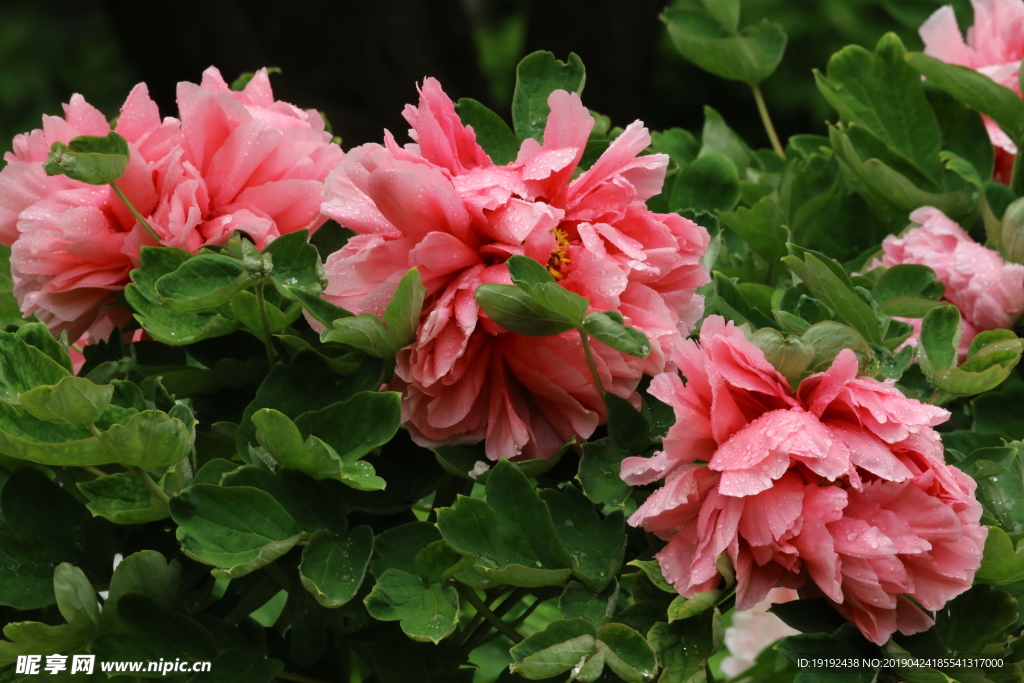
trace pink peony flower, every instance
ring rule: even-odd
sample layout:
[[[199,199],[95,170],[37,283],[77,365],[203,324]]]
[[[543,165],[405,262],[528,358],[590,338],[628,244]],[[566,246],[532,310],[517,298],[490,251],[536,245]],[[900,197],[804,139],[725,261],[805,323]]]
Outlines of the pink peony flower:
[[[415,343],[398,354],[395,387],[403,392],[403,416],[416,442],[428,446],[485,441],[488,457],[547,458],[574,435],[588,437],[604,418],[604,408],[575,331],[546,339],[507,334],[480,311],[473,296],[480,283],[511,283],[505,261],[516,253],[539,260],[568,289],[589,298],[592,310],[616,310],[652,340],[652,355],[641,361],[595,343],[596,361],[605,389],[630,398],[643,373],[656,374],[701,313],[702,299],[693,292],[709,279],[699,260],[710,240],[705,229],[674,214],[654,214],[643,203],[661,189],[667,162],[666,155],[637,156],[651,143],[648,132],[638,121],[627,127],[592,167],[574,178],[594,121],[575,93],[552,92],[543,144],[526,139],[513,163],[496,166],[476,141],[472,127],[464,126],[436,79],[424,81],[419,107],[407,106],[405,113],[415,143],[401,148],[387,131],[384,146],[369,144],[352,150],[327,180],[323,213],[359,234],[325,263],[329,281],[324,298],[352,311],[380,314],[407,269],[417,266],[428,293]]]
[[[128,140],[131,156],[127,172],[116,183],[161,237],[161,244],[196,251],[203,245],[223,242],[235,230],[245,230],[261,245],[284,233],[319,226],[326,219],[318,213],[323,179],[343,155],[333,143],[319,114],[274,100],[266,71],[261,69],[242,92],[232,92],[214,67],[204,72],[202,84],[179,83],[178,98],[182,119],[161,119],[144,83],[136,86],[127,98],[114,129]],[[93,186],[61,176],[47,177],[42,168],[52,143],[83,135],[105,136],[111,129],[105,117],[79,95],[73,95],[62,117],[44,116],[42,129],[17,136],[0,175],[0,243],[12,247],[11,265],[16,294],[24,314],[37,316],[56,334],[67,331],[72,342],[88,331],[92,339],[103,339],[131,316],[116,304],[116,293],[128,283],[128,272],[137,265],[140,247],[155,243],[108,186]]]
[[[960,310],[963,323],[960,351],[964,357],[971,342],[980,331],[1012,328],[1024,312],[1024,265],[1005,262],[998,253],[972,240],[961,227],[934,207],[924,207],[911,214],[910,220],[920,226],[909,229],[901,236],[889,235],[882,243],[883,255],[871,263],[871,269],[881,265],[920,264],[932,268],[946,287],[944,298]],[[916,329],[909,342],[916,347],[920,329],[920,320],[908,320]]]
[[[676,421],[664,440],[664,450],[651,458],[631,457],[622,462],[622,478],[632,485],[665,481],[628,520],[669,542],[657,556],[665,578],[686,596],[718,586],[722,576],[716,563],[724,555],[732,564],[737,578],[737,608],[746,610],[762,600],[774,586],[799,588],[802,596],[823,595],[873,642],[881,644],[896,630],[909,635],[927,629],[933,620],[907,597],[933,611],[969,587],[980,564],[986,529],[979,525],[981,506],[973,497],[975,482],[957,469],[944,463],[941,442],[933,427],[948,419],[948,411],[904,397],[892,384],[858,376],[858,363],[852,351],[843,350],[828,371],[803,379],[796,392],[737,327],[713,315],[704,322],[699,343],[685,341],[675,359],[687,383],[674,372],[661,374],[652,381],[651,393],[674,408]]]
[[[960,32],[953,7],[945,6],[936,11],[920,28],[919,33],[925,45],[925,53],[946,62],[970,68],[986,75],[996,82],[1021,94],[1019,79],[1020,63],[1024,55],[1024,0],[971,0],[974,11],[974,25],[968,30],[966,42]],[[1008,185],[1017,146],[993,121],[984,117],[989,136],[996,149],[996,178]]]

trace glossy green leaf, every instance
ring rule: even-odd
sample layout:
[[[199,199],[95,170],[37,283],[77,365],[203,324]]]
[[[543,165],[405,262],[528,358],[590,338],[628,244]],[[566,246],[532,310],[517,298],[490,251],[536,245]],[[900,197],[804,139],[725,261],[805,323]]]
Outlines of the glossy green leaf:
[[[437,509],[437,525],[444,539],[461,552],[479,557],[478,564],[487,575],[504,582],[524,586],[562,585],[569,576],[574,564],[559,538],[548,506],[540,497],[527,478],[514,465],[502,459],[494,467],[485,485],[486,500],[460,496],[453,507]]]
[[[675,180],[669,201],[669,208],[674,211],[689,209],[697,211],[730,211],[735,208],[740,196],[739,175],[734,162],[727,156],[720,154],[707,154],[695,160],[680,171]]]
[[[326,282],[319,254],[315,246],[309,243],[309,230],[302,230],[283,235],[275,239],[265,248],[264,253],[271,255],[273,264],[271,279],[280,294],[286,298],[293,298],[292,290],[300,290],[315,296],[321,291]]]
[[[93,514],[107,519],[116,524],[142,524],[166,518],[169,513],[167,505],[156,497],[133,473],[116,473],[89,481],[79,482],[78,488],[89,500],[86,506]]]
[[[566,63],[559,60],[550,52],[538,51],[528,55],[521,60],[516,71],[516,83],[512,104],[512,118],[514,131],[520,141],[531,137],[541,143],[549,111],[548,102],[549,95],[555,90],[563,90],[573,93],[581,94],[585,83],[585,70],[582,62],[576,54],[571,52]]]
[[[213,575],[225,578],[238,578],[275,560],[296,545],[302,536],[294,520],[274,497],[262,490],[249,487],[222,487],[200,483],[191,487],[172,499],[170,509],[171,515],[178,527],[176,534],[184,552],[195,560],[216,567]]]
[[[768,362],[787,378],[792,379],[798,378],[810,367],[816,356],[816,351],[814,345],[808,341],[799,337],[787,336],[772,328],[766,328],[756,331],[750,340],[763,351]]]
[[[815,72],[819,91],[839,113],[844,122],[861,126],[888,147],[899,159],[923,178],[938,184],[941,173],[939,160],[942,138],[937,118],[926,97],[919,75],[904,61],[905,49],[899,38],[891,32],[880,39],[874,53],[858,46],[848,46],[829,59],[827,75]]]
[[[338,539],[325,530],[317,531],[303,550],[299,573],[302,584],[322,606],[331,608],[343,605],[353,598],[362,582],[373,552],[373,534],[370,527],[363,525],[350,530],[344,538]]]
[[[1018,617],[1018,601],[1009,594],[986,585],[978,585],[952,599],[937,613],[935,628],[942,641],[954,654],[974,654],[986,652],[989,645],[1003,646]]]
[[[985,544],[982,562],[975,576],[975,583],[980,583],[999,586],[1013,583],[1024,580],[1024,547],[1016,548],[1012,539],[1003,529],[993,526],[989,526]]]
[[[348,526],[344,497],[346,492],[341,485],[331,481],[318,481],[293,470],[284,470],[274,473],[254,465],[246,465],[223,475],[221,485],[226,487],[261,490],[271,495],[294,522],[299,531],[310,533],[325,529],[339,536],[346,533]]]
[[[593,502],[614,505],[621,505],[633,489],[620,478],[621,460],[633,454],[620,444],[609,438],[587,441],[582,447],[583,456],[580,462],[579,471],[577,476],[588,498]]]
[[[651,346],[645,334],[633,327],[621,324],[605,313],[594,312],[587,315],[582,324],[583,330],[610,348],[634,357],[645,358],[650,354]]]
[[[555,530],[565,550],[571,558],[573,574],[595,591],[600,592],[613,581],[621,568],[626,540],[624,515],[619,509],[601,518],[590,501],[575,487],[567,486],[560,491],[553,489],[542,489],[539,498],[546,503],[553,519],[557,520]]]
[[[234,293],[229,303],[231,315],[258,337],[264,338],[264,327],[257,295],[250,291],[245,290]],[[267,327],[271,334],[280,333],[287,328],[289,321],[279,308],[268,302],[264,301],[264,309],[266,313]]]
[[[764,21],[759,25],[747,27],[738,32],[732,19],[737,13],[708,11],[709,3],[690,1],[677,3],[661,15],[675,46],[683,55],[702,69],[720,77],[752,84],[760,83],[774,72],[782,58],[787,40],[786,32],[777,24]]]
[[[45,173],[50,176],[65,175],[72,179],[94,185],[103,185],[112,183],[120,178],[127,168],[130,154],[128,144],[124,137],[116,132],[112,131],[103,137],[83,135],[71,139],[69,143],[55,142],[51,145],[51,151],[44,165]]]
[[[616,609],[619,592],[618,583],[611,583],[603,591],[595,592],[579,581],[570,581],[559,600],[559,608],[566,619],[584,619],[599,627],[611,618]]]
[[[253,283],[253,278],[246,270],[242,262],[226,255],[214,254],[201,254],[185,261],[175,270],[159,278],[155,283],[155,289],[160,302],[174,311],[181,312],[201,311],[218,307],[228,303],[235,294]]]
[[[485,314],[499,326],[511,332],[528,336],[552,336],[571,330],[579,323],[538,303],[528,292],[515,286],[491,284],[484,284],[476,288],[475,299]]]
[[[919,360],[926,375],[932,377],[936,371],[956,367],[958,360],[957,351],[961,334],[961,318],[959,310],[955,306],[947,305],[929,311],[922,320],[919,350]]]
[[[298,288],[288,287],[288,293],[302,303],[304,309],[325,327],[331,328],[335,320],[352,317],[350,312],[327,301],[318,296]]]
[[[691,598],[686,598],[682,596],[677,597],[669,606],[667,615],[669,623],[683,619],[687,619],[699,615],[707,610],[715,607],[722,593],[720,590],[712,590],[704,592],[697,593]]]
[[[463,124],[472,128],[477,141],[495,164],[500,165],[508,164],[515,160],[519,149],[519,142],[512,130],[500,116],[476,100],[469,98],[462,98],[455,103],[455,108]]]
[[[176,560],[167,561],[160,553],[152,550],[143,550],[125,557],[118,565],[110,581],[108,596],[104,603],[102,622],[107,629],[119,623],[117,605],[120,598],[127,594],[137,594],[144,595],[162,607],[171,607],[175,598],[179,592],[182,567]]]
[[[989,77],[972,69],[944,62],[933,57],[919,53],[911,53],[906,55],[907,62],[930,81],[945,90],[958,100],[992,119],[1015,141],[1024,141],[1024,105],[1018,95],[1011,90],[998,84]]]
[[[657,663],[654,651],[642,635],[625,625],[611,622],[599,629],[597,634],[599,645],[607,649],[603,660],[607,667],[625,681],[635,683],[653,678],[657,670]]]
[[[596,629],[588,622],[579,619],[551,621],[545,629],[528,637],[510,650],[513,661],[510,669],[524,678],[535,680],[550,678],[570,670],[590,657],[594,652],[597,644]]]
[[[782,260],[797,274],[813,293],[819,299],[839,315],[864,337],[868,342],[879,343],[881,339],[878,327],[878,322],[872,310],[843,279],[837,276],[833,268],[810,253],[804,253],[802,262],[797,256],[788,256]]]
[[[302,433],[316,436],[332,447],[344,463],[348,464],[368,454],[376,448],[390,441],[401,425],[401,406],[400,395],[396,392],[382,392],[364,391],[356,394],[347,400],[333,404],[319,410],[307,412],[296,418],[295,423]]]
[[[115,388],[109,385],[98,386],[86,379],[72,376],[68,376],[61,379],[56,385],[40,386],[23,393],[18,401],[32,416],[44,421],[63,424],[86,424],[95,422],[100,419],[109,404]]]
[[[385,621],[399,620],[402,630],[411,638],[418,641],[438,643],[453,632],[458,624],[459,602],[457,591],[452,586],[427,585],[418,577],[398,569],[387,569],[379,577],[371,592],[364,601],[367,610],[373,618]]]

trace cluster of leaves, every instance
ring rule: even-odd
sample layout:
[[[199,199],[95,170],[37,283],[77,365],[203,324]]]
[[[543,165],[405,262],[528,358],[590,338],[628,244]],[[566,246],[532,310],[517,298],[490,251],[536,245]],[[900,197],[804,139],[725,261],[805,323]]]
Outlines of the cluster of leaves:
[[[623,458],[654,453],[674,419],[671,409],[642,390],[640,406],[605,393],[608,421],[587,443],[570,442],[550,461],[488,462],[481,446],[418,447],[401,427],[400,396],[385,390],[397,352],[414,340],[426,294],[415,268],[403,277],[382,316],[352,314],[321,299],[324,258],[345,243],[346,230],[330,223],[312,236],[294,232],[260,250],[243,235],[196,254],[170,248],[144,248],[121,302],[135,314],[132,325],[85,351],[85,364],[74,374],[68,347],[39,324],[18,319],[7,285],[0,288],[0,613],[4,618],[0,678],[13,681],[17,655],[91,652],[103,660],[212,659],[213,671],[170,678],[194,681],[338,680],[375,682],[513,680],[698,682],[715,679],[734,598],[733,578],[688,600],[667,583],[653,557],[662,544],[624,522],[650,492],[620,480]],[[821,674],[797,669],[794,662],[814,655],[917,658],[952,653],[1003,656],[1008,665],[991,671],[939,671],[920,666],[829,671],[830,680],[1023,680],[1024,504],[1024,422],[1013,409],[1024,396],[1018,369],[1023,344],[1012,330],[981,333],[960,363],[961,317],[928,267],[866,268],[883,236],[904,229],[910,212],[922,205],[939,206],[1013,261],[1022,257],[1020,188],[992,183],[993,158],[979,111],[999,122],[1019,141],[1020,102],[973,74],[905,51],[897,38],[887,35],[873,52],[854,46],[837,54],[816,83],[839,117],[826,136],[796,135],[785,148],[753,150],[710,108],[700,134],[674,129],[654,133],[652,150],[671,157],[666,190],[649,205],[691,217],[712,231],[706,308],[738,323],[792,383],[829,366],[841,349],[853,349],[865,374],[896,382],[906,394],[946,406],[954,413],[943,434],[949,458],[976,480],[990,530],[977,585],[938,615],[934,630],[876,647],[822,601],[803,600],[774,610],[799,632],[764,653],[744,678],[807,681]],[[650,342],[614,312],[595,311],[532,259],[513,257],[507,262],[513,284],[479,286],[475,299],[491,320],[513,333],[536,336],[568,333],[642,358]],[[759,87],[782,60],[786,32],[770,22],[742,29],[738,0],[685,0],[664,14],[670,35],[685,56],[713,74]],[[512,161],[523,139],[542,137],[551,90],[582,91],[586,76],[580,59],[535,52],[520,63],[510,125],[475,100],[461,99],[456,108],[496,163]],[[126,144],[114,134],[55,146],[46,171],[114,187],[129,158]],[[597,114],[582,166],[592,163],[621,130]],[[913,329],[904,319],[921,319],[920,345],[901,348]],[[147,340],[129,342],[140,327]]]

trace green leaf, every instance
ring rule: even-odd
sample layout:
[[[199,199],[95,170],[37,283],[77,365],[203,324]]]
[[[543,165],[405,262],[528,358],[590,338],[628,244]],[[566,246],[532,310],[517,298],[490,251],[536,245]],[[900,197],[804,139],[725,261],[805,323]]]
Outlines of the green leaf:
[[[579,471],[577,476],[588,498],[593,502],[611,505],[621,505],[628,497],[633,488],[620,479],[621,460],[633,454],[628,450],[610,438],[585,442],[582,447],[583,455],[580,462]]]
[[[573,574],[597,593],[605,589],[617,576],[621,567],[626,540],[625,531],[625,521],[622,511],[616,510],[601,519],[591,502],[575,487],[567,486],[560,491],[553,489],[541,489],[540,497],[547,505],[553,519],[558,520],[555,528],[562,545],[571,558]]]
[[[302,303],[303,308],[319,322],[328,328],[333,327],[333,323],[338,319],[352,317],[350,312],[326,301],[319,296],[311,294],[301,289],[287,286],[288,293]]]
[[[414,268],[408,271],[399,282],[395,293],[384,312],[382,321],[370,313],[363,313],[355,317],[349,317],[333,320],[333,327],[324,336],[324,341],[334,341],[347,344],[380,358],[393,358],[397,352],[414,341],[426,291],[421,282],[418,270]]]
[[[67,375],[54,385],[36,387],[21,395],[19,402],[28,412],[38,419],[61,424],[88,424],[98,421],[109,404],[115,388],[109,385],[98,386],[86,379]]]
[[[669,201],[669,210],[676,211],[691,209],[698,211],[730,211],[735,208],[740,196],[739,175],[736,166],[730,158],[721,154],[707,154],[695,160],[680,171],[674,183]]]
[[[145,596],[129,593],[121,597],[118,602],[118,614],[121,624],[121,631],[101,634],[90,644],[90,650],[100,661],[177,660],[212,660],[216,654],[215,642],[209,632],[189,617],[162,606]]]
[[[940,281],[936,279],[935,272],[927,266],[914,264],[901,264],[887,269],[877,281],[872,289],[872,295],[878,302],[885,302],[895,298],[916,297],[937,301],[942,297],[945,291],[945,285]]]
[[[72,179],[94,185],[106,185],[119,179],[124,173],[128,165],[130,153],[127,140],[116,132],[112,131],[103,137],[95,136],[79,136],[74,138],[67,144],[55,141],[44,165],[45,173],[50,176],[65,175]]]
[[[715,607],[723,591],[717,590],[711,590],[706,592],[696,593],[692,599],[681,596],[676,597],[669,606],[667,615],[669,623],[693,617]]]
[[[176,534],[184,552],[195,560],[218,568],[213,571],[214,575],[223,578],[238,578],[272,562],[296,545],[302,536],[294,520],[274,497],[262,490],[249,487],[222,487],[205,484],[191,486],[171,500],[171,515],[178,527]]]
[[[475,294],[475,299],[485,314],[499,326],[511,332],[528,336],[550,336],[560,334],[572,329],[580,323],[541,305],[526,291],[515,286],[492,284],[484,284],[477,287]]]
[[[400,349],[414,342],[426,291],[422,283],[419,272],[416,268],[411,268],[400,280],[395,293],[391,300],[385,308],[384,315],[384,321],[391,336],[393,346]]]
[[[399,393],[365,391],[356,394],[347,400],[333,404],[319,410],[303,413],[294,422],[302,433],[315,435],[333,448],[344,463],[349,464],[388,442],[394,437],[401,424],[401,398]]]
[[[167,505],[156,497],[133,473],[116,473],[90,481],[79,482],[78,488],[89,500],[86,506],[94,515],[103,517],[116,524],[142,524],[166,518],[169,513]]]
[[[832,147],[837,157],[859,182],[862,192],[871,204],[882,210],[899,223],[906,223],[910,213],[922,206],[933,206],[956,220],[969,216],[976,206],[976,202],[967,192],[960,190],[941,191],[938,187],[932,188],[937,191],[923,189],[906,175],[866,150],[858,150],[848,133],[837,127],[830,127],[830,136]],[[922,179],[921,184],[928,184]]]
[[[945,645],[954,653],[967,655],[988,652],[987,646],[995,644],[1002,648],[1010,631],[1018,619],[1018,601],[1008,593],[995,590],[985,585],[977,585],[950,601],[936,615],[935,629]]]
[[[401,570],[391,568],[381,574],[369,595],[363,601],[371,617],[384,621],[400,620],[401,629],[411,638],[418,641],[438,643],[453,633],[458,623],[459,611],[458,593],[452,586],[427,585],[418,577]]]
[[[19,459],[50,465],[94,465],[121,463],[149,468],[174,464],[186,456],[191,450],[195,431],[181,420],[160,411],[150,410],[136,414],[116,406],[109,406],[99,427],[106,429],[94,437],[86,428],[75,425],[57,425],[36,419],[18,407],[0,401],[0,452],[15,453]],[[111,424],[115,419],[124,422]]]
[[[201,254],[185,261],[176,270],[161,277],[155,282],[155,289],[161,303],[176,312],[192,312],[215,308],[228,303],[235,294],[253,283],[253,278],[246,270],[242,262],[226,255],[216,254]]]
[[[1024,104],[1015,92],[998,84],[988,76],[969,68],[947,63],[935,58],[919,53],[908,53],[905,58],[910,65],[933,83],[946,91],[962,103],[991,118],[1016,142],[1024,141]]]
[[[791,627],[805,633],[822,633],[831,634],[846,622],[824,598],[813,598],[773,604],[769,611],[777,616]]]
[[[650,354],[651,346],[649,341],[644,333],[630,326],[626,326],[616,321],[606,313],[592,312],[585,317],[582,324],[584,331],[611,348],[634,357],[645,358]]]
[[[992,175],[994,160],[994,149],[991,143],[982,117],[944,91],[934,87],[926,82],[926,95],[937,118],[942,135],[942,148],[962,158],[974,168],[981,177],[989,179]]]
[[[69,370],[38,347],[28,342],[21,330],[30,330],[41,323],[26,325],[15,333],[0,331],[0,400],[17,403],[21,394],[38,386],[57,384],[65,377],[71,374]]]
[[[1006,259],[1015,263],[1024,263],[1024,197],[1013,201],[1006,209],[1002,217],[999,250]]]
[[[244,290],[234,294],[229,302],[231,314],[256,336],[264,340],[263,322],[259,306],[259,301],[257,295],[250,291]],[[264,300],[264,309],[267,315],[267,326],[271,334],[280,333],[287,328],[289,321],[278,307]]]
[[[377,536],[374,542],[374,550],[378,558],[371,563],[371,571],[378,577],[388,569],[399,569],[410,574],[417,574],[416,556],[429,545],[442,539],[436,526],[426,522],[413,522],[388,529]]]
[[[601,626],[610,619],[616,610],[619,593],[619,588],[617,582],[610,583],[603,591],[595,592],[579,581],[570,581],[559,600],[559,608],[566,619],[583,619],[597,626]]]
[[[301,230],[278,237],[265,248],[264,253],[272,256],[273,267],[270,278],[281,295],[288,300],[294,297],[292,290],[300,290],[311,295],[319,294],[326,280],[318,252],[315,246],[309,243],[309,230]]]
[[[228,334],[240,328],[239,323],[219,315],[214,311],[184,313],[176,312],[161,303],[155,285],[158,279],[172,273],[194,255],[183,250],[166,247],[145,247],[140,251],[141,267],[128,274],[132,281],[125,289],[125,298],[136,312],[136,318],[153,338],[164,343],[178,345],[191,344],[209,338]]]
[[[527,587],[563,584],[570,574],[573,564],[560,539],[547,504],[541,500],[526,476],[505,459],[495,465],[485,485],[486,500],[460,496],[453,507],[437,509],[437,525],[444,539],[461,552],[479,557],[478,564],[486,575],[504,582]]]
[[[1024,547],[1016,548],[1010,537],[1003,529],[993,526],[988,526],[988,534],[986,538],[982,562],[975,576],[975,583],[979,584],[1000,585],[1011,584],[1024,579]]]
[[[961,333],[961,318],[959,310],[955,306],[945,305],[929,311],[922,320],[919,350],[919,358],[922,369],[930,379],[934,377],[936,371],[956,367],[958,360],[957,350],[959,345]]]
[[[571,93],[582,93],[585,82],[585,71],[582,61],[575,53],[570,53],[567,63],[560,61],[550,52],[538,51],[524,57],[516,68],[516,82],[512,105],[513,130],[520,141],[531,137],[541,143],[549,110],[548,103],[549,95],[555,90],[561,89]]]
[[[223,475],[221,485],[225,487],[256,488],[270,494],[283,508],[294,522],[298,530],[311,533],[323,528],[337,535],[345,534],[348,525],[345,505],[343,501],[344,490],[335,482],[325,481],[319,482],[293,470],[285,470],[275,473],[250,464]]]
[[[796,256],[784,257],[784,261],[801,279],[815,295],[819,299],[839,315],[864,337],[869,342],[878,343],[882,342],[878,327],[878,322],[870,306],[863,302],[850,285],[835,273],[835,265],[831,266],[820,260],[810,253],[803,253],[803,262]]]
[[[71,626],[84,626],[91,629],[99,628],[100,614],[98,599],[95,591],[81,569],[67,563],[62,563],[56,567],[53,581],[57,605],[62,615]]]
[[[937,118],[927,99],[919,75],[904,62],[905,48],[897,35],[890,33],[881,38],[873,54],[860,46],[849,46],[834,55],[828,63],[827,76],[815,71],[818,89],[837,111],[844,122],[859,125],[884,144],[912,169],[938,186],[941,174],[939,160],[942,138]]]
[[[757,163],[752,152],[740,136],[727,125],[723,117],[711,107],[705,106],[704,110],[705,118],[702,130],[700,156],[711,154],[722,154],[732,159],[741,177],[745,177],[747,169],[753,164]]]
[[[655,653],[643,636],[624,624],[612,623],[604,625],[597,633],[599,645],[607,649],[604,658],[605,665],[625,681],[636,683],[653,677],[657,669]]]
[[[653,585],[664,592],[672,594],[678,594],[678,591],[670,584],[665,579],[661,571],[660,564],[655,560],[634,560],[627,563],[631,566],[635,566],[642,570]]]
[[[748,247],[770,263],[774,263],[787,254],[786,243],[791,240],[785,226],[789,221],[779,196],[773,193],[761,199],[751,208],[739,207],[733,212],[721,214],[721,220],[726,226],[744,239]]]
[[[597,631],[591,623],[578,619],[571,620],[557,620],[549,623],[544,630],[529,636],[510,650],[513,661],[510,667],[511,671],[531,680],[539,680],[553,677],[570,670],[586,660],[594,653],[597,643]]]
[[[674,160],[677,166],[681,168],[696,159],[700,149],[700,145],[692,133],[682,128],[670,128],[662,131],[655,131],[651,133],[652,139],[651,147],[655,152],[667,154]]]
[[[515,134],[500,116],[476,100],[469,98],[461,98],[455,105],[455,109],[464,125],[472,127],[477,141],[495,164],[504,165],[513,162],[518,154],[519,144]]]
[[[537,286],[549,283],[555,283],[555,279],[542,264],[531,258],[520,255],[513,255],[505,262],[514,285],[531,294]]]
[[[872,357],[871,349],[861,334],[849,326],[832,321],[824,321],[811,326],[801,335],[801,339],[809,343],[814,347],[815,355],[809,368],[810,372],[819,372],[828,368],[842,349],[847,348],[853,350],[862,366]]]
[[[106,629],[114,628],[119,623],[117,607],[118,602],[125,594],[138,594],[143,595],[162,607],[170,608],[179,591],[182,566],[175,560],[168,561],[159,553],[152,550],[144,550],[125,557],[118,565],[110,581],[108,596],[104,603],[102,622]]]
[[[813,344],[803,338],[792,336],[785,336],[777,330],[770,328],[764,328],[759,330],[751,337],[751,341],[763,351],[768,362],[787,378],[793,379],[799,378],[815,360],[816,350]]]
[[[351,529],[343,539],[335,538],[326,530],[317,531],[303,550],[299,573],[302,584],[314,597],[320,605],[330,608],[342,606],[353,598],[362,582],[373,551],[373,534],[371,528],[365,525]]]
[[[9,530],[0,532],[0,604],[23,610],[54,604],[53,567],[66,561],[81,568],[94,583],[105,583],[110,575],[114,547],[108,527],[92,517],[77,500],[35,468],[20,468],[8,479],[0,493],[0,510]]]
[[[704,673],[707,660],[721,647],[724,629],[719,612],[715,609],[708,611],[697,617],[669,624],[665,623],[657,623],[648,631],[648,641],[655,650],[658,662],[664,668],[658,683],[684,683],[701,679],[693,676]]]
[[[724,5],[720,2],[712,3],[689,1],[675,5],[660,15],[676,48],[688,59],[704,70],[723,78],[756,84],[764,80],[774,72],[781,60],[786,46],[787,36],[780,25],[766,21],[756,26],[749,26],[738,32],[734,18],[738,20],[738,11],[716,11],[709,8]]]

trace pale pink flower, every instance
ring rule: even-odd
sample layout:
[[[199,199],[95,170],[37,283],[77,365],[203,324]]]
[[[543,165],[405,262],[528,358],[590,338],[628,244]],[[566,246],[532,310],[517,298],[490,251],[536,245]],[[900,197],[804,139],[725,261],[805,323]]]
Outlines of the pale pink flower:
[[[721,669],[729,678],[733,678],[751,667],[760,653],[777,641],[800,632],[786,624],[776,615],[768,611],[773,604],[785,603],[797,599],[798,595],[795,590],[784,588],[773,588],[765,598],[749,610],[735,612],[730,626],[725,629],[724,641],[729,653],[721,662]]]
[[[223,242],[235,230],[245,230],[261,245],[280,235],[305,228],[316,229],[325,219],[319,212],[320,195],[326,173],[343,157],[318,114],[273,99],[266,70],[259,71],[242,92],[231,92],[216,68],[204,72],[202,85],[180,83],[178,97],[182,120],[161,117],[144,84],[137,85],[126,99],[114,129],[129,141],[130,160],[127,172],[116,183],[161,237],[161,244],[195,251],[206,244]],[[108,186],[93,186],[61,176],[47,177],[42,168],[52,144],[82,135],[104,136],[112,130],[105,117],[78,94],[64,107],[65,117],[43,116],[43,128],[16,137],[0,176],[0,243],[12,247],[11,265],[16,294],[24,314],[43,320],[56,335],[66,330],[72,343],[88,331],[92,339],[103,339],[131,318],[115,298],[128,282],[128,272],[137,265],[141,246],[155,243]]]
[[[616,310],[651,339],[652,353],[641,361],[595,343],[596,363],[606,390],[631,398],[642,374],[660,372],[671,352],[700,316],[702,300],[694,291],[709,279],[699,260],[710,240],[705,229],[675,214],[654,214],[643,203],[661,190],[667,163],[666,155],[637,156],[651,143],[648,132],[639,122],[629,125],[592,167],[574,178],[594,121],[575,93],[552,92],[543,144],[526,139],[513,164],[494,165],[436,80],[425,80],[419,106],[405,108],[414,143],[401,148],[387,131],[384,146],[372,144],[353,149],[327,180],[323,213],[359,234],[325,263],[329,281],[324,298],[352,311],[380,314],[407,269],[417,266],[428,293],[415,343],[398,354],[395,387],[403,392],[403,416],[416,442],[428,446],[485,441],[488,457],[547,458],[573,436],[588,437],[604,418],[604,408],[575,332],[541,339],[507,333],[481,314],[473,296],[480,283],[511,283],[505,261],[517,253],[545,264],[563,286],[589,299],[592,311]]]
[[[1020,62],[1024,56],[1024,0],[971,0],[974,11],[974,24],[967,32],[966,42],[960,31],[953,7],[947,5],[936,11],[920,28],[919,33],[925,45],[925,53],[949,63],[971,68],[990,77],[994,81],[1021,94],[1019,79]],[[985,124],[997,152],[996,178],[1008,184],[1013,158],[1017,151],[1016,144],[992,121],[985,116]]]
[[[717,587],[722,579],[718,563],[723,554],[733,565],[737,582],[737,608],[750,609],[776,585],[800,589],[802,595],[823,594],[873,642],[882,643],[894,632],[913,633],[926,629],[932,620],[904,596],[909,595],[930,611],[969,588],[981,558],[986,529],[979,525],[981,507],[973,497],[974,481],[943,461],[942,443],[933,427],[947,420],[949,412],[905,397],[890,383],[858,376],[858,363],[852,351],[842,350],[829,370],[804,379],[796,392],[737,327],[714,315],[703,323],[699,344],[687,340],[675,357],[686,383],[674,371],[657,376],[651,384],[650,393],[675,408],[676,422],[664,439],[664,450],[650,458],[632,457],[622,462],[622,477],[631,485],[666,480],[628,520],[669,542],[657,556],[665,578],[685,596]]]
[[[976,242],[957,224],[935,208],[923,207],[910,214],[910,220],[919,225],[908,230],[901,236],[889,235],[882,243],[882,256],[872,262],[870,267],[915,264],[928,266],[935,271],[937,279],[945,284],[944,298],[960,310],[963,323],[960,351],[964,357],[973,338],[981,331],[1012,328],[1024,312],[1024,265],[1005,262],[998,253]],[[916,347],[921,321],[909,320],[916,328],[909,342]]]

